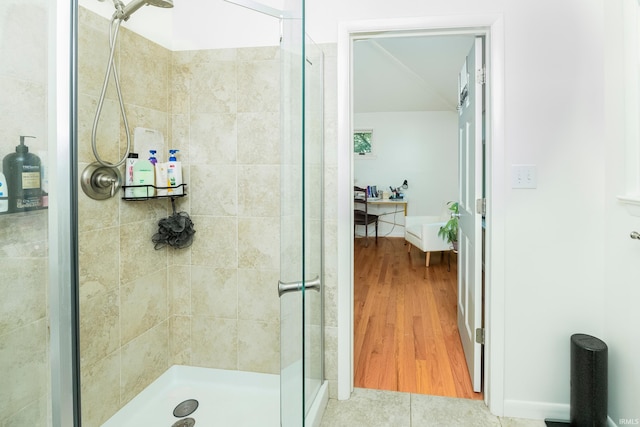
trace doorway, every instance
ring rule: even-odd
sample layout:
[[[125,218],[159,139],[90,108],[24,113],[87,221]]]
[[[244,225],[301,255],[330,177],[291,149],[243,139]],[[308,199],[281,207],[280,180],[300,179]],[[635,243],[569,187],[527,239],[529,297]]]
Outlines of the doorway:
[[[383,34],[387,36],[462,34],[486,36],[487,42],[488,81],[492,84],[487,89],[488,106],[486,119],[487,127],[487,154],[485,168],[487,173],[486,260],[485,268],[486,284],[484,321],[487,332],[485,339],[484,378],[484,398],[493,414],[501,414],[503,410],[503,368],[501,364],[504,347],[503,335],[504,327],[504,308],[498,303],[504,299],[504,279],[493,266],[493,260],[503,256],[501,245],[494,245],[503,238],[503,227],[496,219],[501,216],[504,196],[502,191],[496,191],[504,180],[504,167],[496,159],[503,157],[503,120],[504,54],[503,25],[501,16],[482,15],[461,17],[450,16],[392,20],[381,22],[357,22],[343,23],[340,28],[338,46],[338,76],[344,83],[339,85],[338,115],[339,163],[339,194],[338,257],[340,261],[338,308],[339,312],[338,345],[338,399],[348,399],[353,388],[353,249],[352,226],[350,220],[352,208],[353,158],[351,142],[353,129],[351,96],[353,81],[349,78],[352,65],[352,45],[355,39]]]
[[[368,209],[378,216],[378,239],[376,245],[362,245],[362,239],[354,240],[354,386],[359,387],[444,396],[481,399],[482,393],[474,393],[466,363],[457,322],[457,257],[449,252],[435,252],[430,267],[425,268],[425,253],[408,247],[404,240],[405,220],[443,222],[449,218],[448,204],[459,198],[459,155],[467,150],[458,150],[459,106],[460,102],[459,73],[476,38],[471,34],[408,34],[400,36],[377,35],[353,39],[353,129],[370,129],[370,151],[364,156],[356,151],[353,164],[354,186],[387,189],[403,181],[411,184],[397,188],[406,206],[405,217],[375,193]],[[434,233],[438,248],[444,250],[450,246]]]

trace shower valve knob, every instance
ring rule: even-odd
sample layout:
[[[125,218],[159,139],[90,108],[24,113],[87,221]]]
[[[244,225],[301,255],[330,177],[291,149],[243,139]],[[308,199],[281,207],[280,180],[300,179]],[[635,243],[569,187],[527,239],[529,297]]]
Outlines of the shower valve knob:
[[[118,168],[106,167],[96,162],[87,166],[82,173],[81,178],[81,185],[84,192],[89,197],[96,200],[104,200],[113,197],[122,184],[122,176]]]
[[[114,197],[115,194],[118,188],[117,181],[118,180],[112,179],[111,182],[111,186],[110,197]]]

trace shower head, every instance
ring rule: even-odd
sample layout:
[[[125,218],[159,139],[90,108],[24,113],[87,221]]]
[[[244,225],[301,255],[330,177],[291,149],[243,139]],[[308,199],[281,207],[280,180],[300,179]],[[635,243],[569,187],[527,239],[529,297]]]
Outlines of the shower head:
[[[117,10],[115,14],[120,20],[127,21],[131,16],[131,15],[144,5],[150,5],[158,7],[167,8],[172,8],[174,5],[172,0],[132,0],[131,2],[122,8],[118,8],[116,4]],[[119,0],[114,0],[114,2],[119,2]]]

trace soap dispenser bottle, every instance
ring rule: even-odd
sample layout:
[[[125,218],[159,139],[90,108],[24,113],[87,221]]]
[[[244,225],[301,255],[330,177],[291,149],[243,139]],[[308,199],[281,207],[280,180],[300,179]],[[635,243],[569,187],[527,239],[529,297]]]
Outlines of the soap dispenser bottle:
[[[177,195],[183,195],[182,177],[182,173],[181,162],[177,161],[176,153],[180,150],[174,149],[169,150],[170,155],[169,160],[167,163],[167,172],[168,190],[168,194]]]
[[[3,160],[3,173],[7,181],[9,197],[8,212],[18,212],[36,209],[42,207],[41,175],[41,162],[38,156],[30,152],[24,142],[25,138],[35,138],[31,136],[20,136],[20,143],[16,148],[16,152],[5,156]]]

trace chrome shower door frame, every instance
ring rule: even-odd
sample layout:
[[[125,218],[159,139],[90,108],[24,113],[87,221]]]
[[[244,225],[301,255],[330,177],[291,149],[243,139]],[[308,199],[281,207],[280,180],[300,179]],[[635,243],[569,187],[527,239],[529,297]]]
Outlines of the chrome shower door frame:
[[[80,426],[80,396],[77,318],[78,302],[78,269],[77,148],[77,41],[78,5],[76,0],[54,0],[49,18],[49,88],[48,123],[49,159],[49,177],[50,185],[48,219],[49,223],[49,279],[51,402],[52,427]]]

